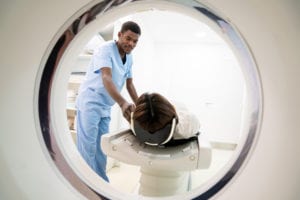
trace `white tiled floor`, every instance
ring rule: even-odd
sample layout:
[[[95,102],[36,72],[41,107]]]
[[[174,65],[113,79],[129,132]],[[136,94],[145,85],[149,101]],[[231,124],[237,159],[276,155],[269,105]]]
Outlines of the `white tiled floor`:
[[[139,180],[140,176],[139,167],[130,165],[124,163],[120,163],[112,167],[108,170],[107,174],[110,180],[111,186],[117,189],[122,192],[127,193],[136,193],[138,188]],[[191,173],[192,181],[192,189],[200,186],[208,180],[218,172],[228,161],[231,158],[233,151],[231,150],[213,149],[212,154],[212,162],[210,168],[206,169],[196,170]]]

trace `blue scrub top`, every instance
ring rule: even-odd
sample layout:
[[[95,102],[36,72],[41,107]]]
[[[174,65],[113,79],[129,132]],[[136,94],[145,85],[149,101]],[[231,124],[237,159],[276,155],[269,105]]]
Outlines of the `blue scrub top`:
[[[102,81],[101,68],[106,67],[110,67],[112,71],[112,78],[114,83],[116,87],[119,92],[121,91],[125,83],[126,79],[132,78],[132,54],[126,54],[126,61],[124,65],[119,53],[117,46],[116,41],[108,41],[103,44],[95,51],[88,68],[84,82],[80,85],[79,94],[77,98],[77,108],[81,110],[86,108],[88,105],[95,104],[92,106],[98,106],[98,109],[101,109],[102,117],[110,116],[110,108],[114,105],[115,101],[111,97],[105,88]]]

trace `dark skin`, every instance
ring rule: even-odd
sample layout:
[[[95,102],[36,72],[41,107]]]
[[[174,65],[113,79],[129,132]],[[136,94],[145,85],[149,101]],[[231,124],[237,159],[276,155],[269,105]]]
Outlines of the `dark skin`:
[[[116,87],[113,82],[111,68],[107,67],[102,67],[101,70],[102,74],[102,78],[104,86],[112,98],[117,102],[121,109],[124,117],[127,121],[130,121],[130,116],[131,112],[133,112],[135,108],[135,104],[134,104],[127,102],[125,98],[119,93]],[[118,33],[118,39],[117,44],[121,59],[122,59],[134,49],[138,41],[140,35],[133,32],[129,30],[126,30],[128,31]],[[134,103],[137,101],[138,97],[132,78],[130,78],[126,80],[126,88],[130,96]]]

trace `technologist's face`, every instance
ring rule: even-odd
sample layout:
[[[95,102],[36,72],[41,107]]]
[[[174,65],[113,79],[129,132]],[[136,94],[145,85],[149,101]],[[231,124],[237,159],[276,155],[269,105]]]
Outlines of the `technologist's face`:
[[[140,35],[133,32],[129,30],[128,30],[123,33],[119,32],[118,35],[119,38],[118,43],[120,48],[127,54],[131,53],[131,52],[135,47],[136,46]]]

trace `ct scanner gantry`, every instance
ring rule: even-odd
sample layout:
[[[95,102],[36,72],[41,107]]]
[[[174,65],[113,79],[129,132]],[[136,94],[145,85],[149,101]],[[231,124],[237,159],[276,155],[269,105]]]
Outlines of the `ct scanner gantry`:
[[[69,199],[79,200],[86,199],[141,199],[135,195],[123,193],[115,190],[103,181],[97,179],[80,158],[71,140],[65,140],[64,130],[68,128],[64,114],[65,106],[60,97],[64,96],[66,91],[61,90],[66,84],[68,69],[47,62],[58,40],[73,22],[92,8],[103,7],[96,19],[87,26],[70,42],[69,46],[81,47],[77,42],[80,35],[88,38],[93,25],[100,27],[108,21],[135,11],[156,8],[161,8],[178,12],[202,20],[202,14],[194,14],[200,10],[195,10],[193,5],[197,4],[201,7],[206,7],[220,14],[236,31],[238,40],[231,40],[226,36],[227,40],[237,55],[246,54],[255,61],[255,65],[243,70],[245,77],[249,83],[249,99],[250,110],[246,110],[257,125],[253,125],[251,129],[245,128],[245,132],[249,139],[243,143],[239,143],[234,162],[220,171],[220,177],[207,183],[207,188],[198,188],[185,194],[162,198],[171,200],[178,199],[212,199],[217,200],[240,199],[247,200],[284,199],[299,200],[300,168],[299,146],[300,142],[299,125],[300,103],[299,54],[300,50],[299,39],[300,0],[274,0],[270,1],[248,0],[243,1],[233,0],[224,1],[220,0],[168,0],[110,1],[98,0],[92,1],[56,0],[50,1],[26,0],[24,1],[1,1],[0,11],[1,21],[1,42],[0,51],[2,55],[0,62],[1,88],[1,99],[0,170],[1,174],[0,185],[0,199],[64,200]],[[53,159],[48,151],[52,146],[58,156]],[[39,100],[39,91],[45,92],[45,99]],[[51,114],[39,111],[38,104]],[[45,124],[53,129],[42,129],[40,124]],[[234,41],[242,41],[241,45],[235,45]],[[44,71],[48,79],[42,79]],[[145,197],[144,200],[153,199]]]

